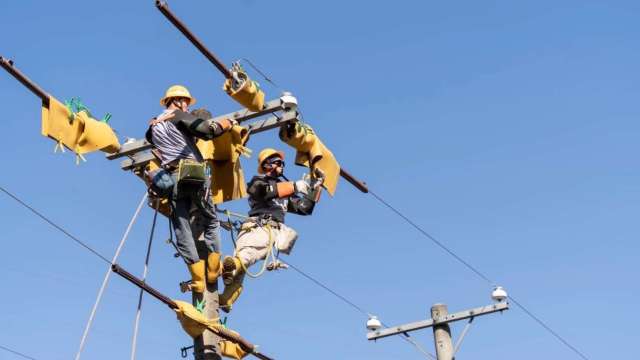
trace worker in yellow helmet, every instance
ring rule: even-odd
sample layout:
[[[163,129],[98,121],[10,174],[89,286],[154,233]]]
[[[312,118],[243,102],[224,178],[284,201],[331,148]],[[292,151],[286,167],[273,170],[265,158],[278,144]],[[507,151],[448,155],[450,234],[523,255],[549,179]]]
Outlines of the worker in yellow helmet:
[[[258,175],[254,176],[248,184],[249,203],[250,207],[249,218],[242,225],[238,237],[234,256],[226,256],[223,262],[223,278],[225,285],[224,291],[220,296],[220,308],[227,312],[231,310],[232,305],[240,295],[246,269],[260,260],[265,260],[272,252],[289,254],[292,249],[297,238],[297,233],[291,228],[284,224],[285,214],[289,212],[301,215],[311,215],[321,192],[321,186],[324,179],[321,173],[317,173],[313,178],[307,177],[293,182],[287,180],[284,176],[284,153],[270,148],[261,151],[258,157]]]
[[[171,205],[171,220],[175,232],[178,252],[186,263],[191,274],[191,281],[181,284],[182,291],[204,292],[206,282],[215,283],[221,271],[220,258],[219,223],[209,194],[210,182],[210,171],[198,149],[195,144],[196,138],[211,139],[221,135],[232,128],[235,122],[231,120],[214,121],[210,118],[202,118],[189,113],[189,107],[195,104],[196,100],[184,86],[176,85],[169,87],[159,103],[166,109],[158,116],[152,119],[145,137],[154,147],[153,151],[161,162],[161,168],[149,175],[151,188],[157,195],[167,197]],[[198,224],[204,235],[204,241],[208,255],[206,263],[199,255],[192,229],[190,220],[193,215],[194,224]]]

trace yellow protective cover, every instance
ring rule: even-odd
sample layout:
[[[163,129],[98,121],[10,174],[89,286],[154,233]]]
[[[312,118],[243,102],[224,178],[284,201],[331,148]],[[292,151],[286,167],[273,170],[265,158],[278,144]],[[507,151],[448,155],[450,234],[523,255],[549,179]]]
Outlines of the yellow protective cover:
[[[77,112],[74,122],[77,121],[83,124],[83,130],[78,140],[77,148],[76,152],[82,154],[92,152],[98,150],[109,153],[117,152],[120,148],[119,142],[112,128],[107,123],[93,119],[88,115],[86,111]]]
[[[286,127],[281,127],[279,135],[281,140],[296,149],[296,153],[295,164],[302,166],[310,167],[311,174],[316,167],[324,172],[325,176],[325,180],[323,186],[332,197],[335,193],[340,173],[340,166],[332,153],[321,141],[309,125],[297,123],[293,132],[290,137]]]
[[[99,150],[112,153],[118,151],[120,147],[117,137],[109,125],[94,119],[89,116],[86,111],[80,111],[70,121],[71,114],[68,108],[50,95],[49,100],[49,107],[42,106],[42,124],[41,129],[42,135],[53,139],[59,144],[64,146],[78,154],[83,154]]]
[[[248,156],[251,152],[245,145],[249,138],[249,130],[236,124],[232,129],[220,136],[212,140],[207,141],[198,139],[197,146],[204,158],[210,164],[212,171],[212,181],[211,190],[213,202],[217,204],[232,200],[243,198],[247,196],[245,180],[240,161],[240,155]]]
[[[235,100],[243,106],[251,111],[256,112],[262,110],[264,107],[264,103],[265,95],[256,82],[247,77],[245,81],[241,87],[234,91],[231,85],[232,79],[226,79],[222,89]]]
[[[227,340],[223,340],[219,342],[219,345],[222,355],[229,358],[239,360],[247,356],[249,354],[243,350],[238,344]]]
[[[79,122],[70,120],[71,113],[66,106],[53,97],[49,96],[49,107],[42,105],[42,121],[41,132],[43,136],[49,137],[56,141],[59,144],[63,145],[69,149],[75,152],[78,141],[82,132],[82,124]]]
[[[178,307],[175,311],[183,329],[194,339],[202,335],[206,329],[207,329],[217,334],[222,327],[218,319],[208,319],[191,304],[184,301],[174,300]],[[227,357],[235,359],[241,359],[248,354],[241,348],[239,344],[228,340],[222,340],[219,343],[222,354]],[[226,331],[236,336],[240,336],[237,332],[227,329]]]

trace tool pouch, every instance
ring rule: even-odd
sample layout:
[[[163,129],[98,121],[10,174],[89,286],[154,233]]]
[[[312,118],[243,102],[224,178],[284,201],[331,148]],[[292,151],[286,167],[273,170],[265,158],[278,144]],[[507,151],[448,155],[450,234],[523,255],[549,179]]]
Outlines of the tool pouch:
[[[171,193],[175,185],[175,183],[170,173],[163,169],[157,169],[147,173],[149,181],[149,185],[152,191],[159,196],[163,198],[168,197]]]
[[[298,236],[297,232],[291,228],[283,224],[280,224],[280,228],[278,230],[274,231],[277,237],[275,241],[275,245],[278,251],[285,254],[289,255],[294,246]]]
[[[179,185],[204,185],[207,177],[207,172],[208,172],[206,163],[202,163],[197,161],[186,159],[182,159],[179,164],[178,169],[177,181]]]

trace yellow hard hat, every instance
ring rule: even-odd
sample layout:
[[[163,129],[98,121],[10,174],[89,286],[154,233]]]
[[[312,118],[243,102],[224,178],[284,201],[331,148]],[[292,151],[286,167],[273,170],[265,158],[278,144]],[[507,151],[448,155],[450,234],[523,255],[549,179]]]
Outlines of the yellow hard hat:
[[[284,159],[284,153],[281,151],[276,150],[272,148],[265,148],[259,153],[258,158],[258,173],[263,174],[264,174],[264,171],[262,167],[263,162],[274,155],[278,155],[283,161]]]
[[[165,106],[166,99],[177,97],[182,97],[190,99],[189,106],[196,104],[196,98],[192,97],[188,89],[181,85],[173,85],[166,90],[164,97],[160,101],[160,105]]]

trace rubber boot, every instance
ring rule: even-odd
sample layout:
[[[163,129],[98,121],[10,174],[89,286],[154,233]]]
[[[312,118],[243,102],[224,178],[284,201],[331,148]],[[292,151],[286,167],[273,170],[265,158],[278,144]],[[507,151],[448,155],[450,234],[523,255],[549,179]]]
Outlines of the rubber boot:
[[[217,280],[221,273],[220,253],[212,252],[208,254],[207,265],[207,283],[217,283]]]
[[[205,289],[205,260],[200,260],[193,264],[187,265],[192,277],[191,283],[190,281],[186,289],[195,293],[203,293]]]
[[[225,285],[230,285],[234,280],[237,274],[242,271],[242,266],[241,261],[238,257],[225,256],[223,263],[223,268],[222,273],[223,281]]]
[[[239,274],[233,278],[233,280],[230,284],[226,285],[223,293],[219,295],[219,305],[220,309],[227,313],[231,311],[232,306],[237,300],[241,294],[243,289],[243,284],[244,274]]]

